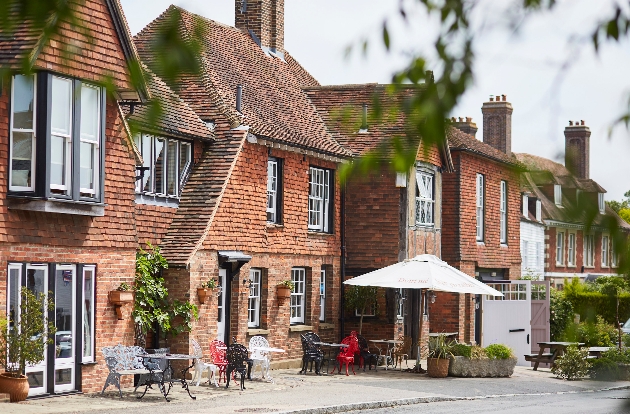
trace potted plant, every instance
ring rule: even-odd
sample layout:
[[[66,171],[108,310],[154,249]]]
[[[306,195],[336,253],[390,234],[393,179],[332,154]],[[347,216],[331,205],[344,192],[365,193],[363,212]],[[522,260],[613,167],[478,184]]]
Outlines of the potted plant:
[[[204,304],[207,297],[210,296],[211,292],[215,289],[216,289],[218,285],[216,280],[214,279],[209,279],[208,281],[201,284],[201,287],[197,288],[198,297],[201,304]]]
[[[439,335],[436,337],[429,337],[429,351],[427,361],[427,372],[430,377],[443,378],[447,376],[450,362],[450,358],[452,355],[453,343],[447,341],[445,335]]]
[[[512,375],[518,359],[513,355],[513,351],[507,346],[500,344],[492,344],[485,348],[478,346],[471,346],[463,344],[456,344],[453,349],[449,369],[449,376],[462,377],[508,377]]]
[[[119,287],[115,290],[110,291],[108,295],[109,299],[109,302],[115,306],[117,316],[119,320],[123,320],[122,306],[128,303],[133,303],[134,299],[134,295],[129,284],[122,282]]]
[[[284,280],[277,284],[276,288],[277,290],[277,295],[278,299],[283,299],[290,298],[291,294],[294,290],[295,286],[294,282],[290,280]]]
[[[38,364],[43,362],[47,345],[52,344],[56,329],[52,320],[46,321],[45,316],[47,312],[54,311],[54,302],[42,293],[36,295],[24,286],[20,291],[21,299],[19,319],[7,321],[4,317],[0,322],[0,364],[5,372],[0,374],[0,392],[9,393],[11,402],[24,401],[28,395],[29,389],[28,379],[24,374],[26,366]]]

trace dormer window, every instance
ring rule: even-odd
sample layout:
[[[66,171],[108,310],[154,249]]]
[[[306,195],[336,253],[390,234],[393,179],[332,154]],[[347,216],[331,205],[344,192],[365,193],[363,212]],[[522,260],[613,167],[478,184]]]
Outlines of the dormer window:
[[[528,217],[528,212],[529,198],[525,193],[522,197],[522,213],[524,217]]]
[[[598,193],[598,199],[599,210],[602,215],[605,211],[605,202],[604,193]]]
[[[562,192],[561,185],[557,184],[555,185],[554,186],[554,201],[557,206],[562,206]]]

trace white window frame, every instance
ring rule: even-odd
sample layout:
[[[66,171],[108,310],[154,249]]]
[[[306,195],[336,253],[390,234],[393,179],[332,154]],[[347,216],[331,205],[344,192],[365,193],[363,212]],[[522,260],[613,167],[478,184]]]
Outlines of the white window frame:
[[[51,78],[51,89],[55,79],[70,83],[69,84],[69,102],[70,106],[69,111],[69,126],[68,133],[54,132],[51,125],[50,141],[49,145],[52,146],[52,136],[64,139],[65,156],[63,176],[65,184],[57,184],[49,183],[50,190],[62,191],[68,196],[72,187],[72,178],[71,176],[73,160],[72,142],[74,122],[74,93],[75,93],[73,80],[68,78],[53,75]],[[56,105],[53,101],[53,95],[50,96],[51,105]]]
[[[136,182],[136,193],[141,194],[155,195],[160,197],[171,198],[179,198],[187,178],[189,174],[192,163],[192,143],[183,140],[168,138],[151,134],[141,133],[134,137],[138,150],[142,156],[144,162],[143,167],[150,168],[144,172],[143,179]],[[162,167],[161,188],[162,192],[156,192],[156,179],[155,174],[157,158],[156,144],[158,140],[163,140],[163,154],[161,163]],[[168,194],[167,186],[168,164],[168,160],[171,156],[175,157],[175,173],[176,177],[174,185],[174,194]],[[185,167],[181,169],[181,155],[184,148],[188,153],[188,155]],[[169,144],[176,142],[175,155],[169,154]],[[146,139],[150,140],[148,146],[144,145]],[[145,191],[144,188],[149,183],[149,189]],[[150,153],[147,157],[146,148]]]
[[[588,234],[583,235],[583,245],[584,250],[583,255],[583,259],[584,267],[590,268],[594,267],[594,235]]]
[[[557,184],[555,184],[554,187],[554,201],[557,206],[562,206],[562,192],[561,185]]]
[[[610,237],[607,235],[602,235],[601,259],[601,266],[604,267],[609,267],[609,243]]]
[[[258,328],[260,325],[260,315],[262,283],[262,273],[261,269],[250,269],[249,274],[249,279],[250,283],[249,285],[248,308],[248,328]]]
[[[267,166],[267,210],[266,208],[267,216],[267,222],[274,223],[278,223],[278,203],[277,205],[278,197],[278,169],[279,167],[277,159],[268,159]]]
[[[567,238],[567,265],[570,266],[576,266],[576,234],[574,233],[568,233]]]
[[[82,357],[81,359],[83,363],[90,363],[95,362],[95,309],[96,311],[95,303],[96,299],[95,290],[96,266],[92,265],[84,265],[82,272],[82,296],[83,300],[82,307],[82,320],[81,324],[83,333],[82,335],[81,352]],[[86,272],[91,272],[92,274],[91,280],[89,281],[91,289],[92,295],[90,299],[90,304],[89,315],[85,306]],[[89,338],[90,343],[91,355],[85,355],[86,337],[85,333],[86,329],[85,324],[91,314],[90,328],[89,330],[90,340]]]
[[[605,213],[605,197],[604,193],[598,193],[598,204],[600,213]]]
[[[522,198],[522,215],[527,218],[529,215],[529,210],[528,206],[529,198],[527,195],[523,195]]]
[[[92,179],[94,184],[94,189],[84,188],[80,186],[81,183],[79,175],[79,186],[81,195],[87,194],[87,197],[95,197],[98,195],[100,180],[100,143],[102,138],[101,135],[101,116],[102,112],[101,103],[101,97],[102,89],[95,86],[83,83],[80,89],[87,88],[95,89],[97,93],[97,132],[95,137],[88,137],[84,138],[84,134],[82,130],[80,132],[80,143],[86,143],[94,146],[94,152],[92,153],[93,173]]]
[[[434,180],[434,175],[423,171],[416,171],[416,185],[417,189],[416,204],[416,224],[420,225],[429,226],[434,225],[434,209],[435,199],[433,186]]]
[[[484,209],[485,187],[485,179],[483,175],[478,173],[476,176],[476,240],[479,242],[483,242],[485,233],[484,224],[485,219],[484,215],[485,213]]]
[[[12,82],[11,93],[10,133],[9,152],[10,152],[9,163],[9,191],[35,191],[36,155],[36,145],[37,103],[37,76],[35,74],[30,76],[33,78],[33,123],[31,129],[13,128],[14,122],[14,105],[15,81]],[[32,137],[31,142],[31,186],[12,186],[13,170],[12,166],[13,162],[13,132],[24,133],[30,133]],[[14,80],[16,76],[27,76],[25,75],[15,75],[12,79]]]
[[[564,259],[565,251],[565,233],[563,232],[557,231],[556,236],[556,265],[559,266],[564,266],[565,264],[565,257]]]
[[[530,263],[529,254],[529,241],[527,240],[522,240],[522,270],[525,270],[529,268],[529,261]]]
[[[536,242],[536,257],[537,261],[536,262],[538,267],[541,272],[544,268],[544,252],[543,243],[541,242]]]
[[[503,179],[500,184],[500,243],[506,246],[507,242],[507,182]]]
[[[291,279],[295,286],[293,292],[291,292],[290,313],[290,324],[300,324],[305,322],[306,300],[306,268],[291,268]]]
[[[320,312],[319,319],[321,322],[325,322],[325,317],[326,295],[326,289],[327,273],[325,268],[322,268],[320,272]]]
[[[542,204],[541,200],[536,200],[536,219],[537,221],[541,221],[542,219]]]
[[[330,182],[331,174],[331,170],[314,167],[309,167],[309,184],[308,217],[308,229],[321,232],[329,232],[329,227]]]

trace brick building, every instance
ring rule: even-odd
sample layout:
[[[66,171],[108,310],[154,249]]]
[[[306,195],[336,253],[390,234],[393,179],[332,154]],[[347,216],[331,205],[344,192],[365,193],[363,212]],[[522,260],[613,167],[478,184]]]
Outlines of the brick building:
[[[123,282],[133,283],[137,243],[134,213],[133,179],[137,162],[119,105],[120,101],[140,103],[147,95],[145,88],[132,86],[126,64],[138,60],[118,0],[88,0],[77,6],[76,16],[93,37],[88,39],[76,25],[63,24],[63,37],[52,38],[47,44],[38,44],[40,37],[29,22],[21,22],[10,36],[0,35],[0,67],[13,73],[0,89],[0,187],[0,303],[12,320],[19,312],[19,288],[25,286],[36,292],[52,291],[55,301],[54,320],[57,330],[54,345],[49,345],[42,364],[26,368],[31,395],[60,393],[74,390],[93,391],[102,386],[107,370],[98,351],[101,347],[130,342],[133,338],[133,325],[129,317],[118,321],[113,306],[108,303],[108,291],[115,289]],[[33,75],[21,75],[22,61],[33,51]],[[113,81],[118,93],[115,97],[107,96],[103,86],[108,79]]]
[[[435,145],[425,146],[406,121],[403,109],[403,101],[419,91],[412,87],[388,94],[386,85],[368,84],[318,87],[311,87],[305,90],[333,136],[357,158],[369,154],[382,160],[381,169],[366,176],[353,175],[347,180],[342,191],[344,238],[344,278],[358,276],[425,253],[441,256],[442,224],[442,171],[453,171],[448,147]],[[418,290],[382,289],[376,312],[370,311],[363,321],[363,334],[369,339],[395,338],[403,334],[412,338],[413,343],[418,343],[420,298]],[[398,138],[408,151],[417,154],[414,166],[407,172],[397,174],[390,162],[392,142]],[[342,318],[345,333],[358,328],[358,315],[355,311],[342,309]],[[372,105],[377,100],[382,111],[387,114],[381,117],[372,116]],[[423,323],[424,337],[428,332],[429,324]]]
[[[337,340],[340,334],[339,321],[341,194],[337,177],[337,165],[351,155],[328,131],[302,88],[320,86],[283,47],[283,0],[265,0],[246,3],[235,1],[236,27],[226,26],[172,6],[135,36],[135,43],[142,58],[149,68],[156,70],[149,45],[162,25],[175,20],[184,36],[191,36],[197,24],[203,28],[205,48],[198,58],[203,73],[177,80],[177,94],[213,132],[215,139],[195,143],[195,163],[179,196],[167,201],[139,189],[136,201],[143,200],[141,220],[152,223],[159,214],[159,225],[143,226],[144,236],[158,244],[170,267],[164,274],[171,295],[198,304],[200,317],[194,324],[192,333],[180,335],[168,343],[173,351],[190,352],[190,338],[196,339],[208,354],[209,341],[217,337],[227,342],[233,337],[241,343],[247,343],[252,335],[264,335],[272,345],[288,351],[274,359],[296,360],[302,356],[300,333],[314,330],[325,340]],[[208,279],[217,279],[221,286],[219,296],[200,304],[195,290]],[[279,300],[276,295],[276,284],[290,279],[297,285],[290,300]]]
[[[617,222],[621,231],[630,232],[630,226],[605,204],[605,190],[590,177],[589,164],[590,129],[581,121],[565,126],[565,165],[544,158],[529,154],[516,154],[517,159],[525,165],[528,171],[523,174],[523,179],[528,191],[523,198],[523,202],[528,199],[529,215],[534,214],[544,222],[544,265],[541,251],[537,251],[537,261],[542,269],[542,275],[558,288],[562,288],[565,278],[577,277],[583,280],[590,276],[614,275],[619,261],[614,244],[614,237],[606,223],[607,216]],[[593,212],[593,225],[587,230],[585,211],[589,210],[596,205],[597,211]],[[533,261],[528,256],[528,263]],[[543,250],[541,245],[537,250]]]
[[[484,103],[482,109],[484,120],[483,143],[475,138],[477,128],[470,118],[453,123],[456,128],[449,130],[448,139],[455,172],[443,176],[443,226],[442,259],[466,273],[483,281],[518,279],[521,274],[520,236],[521,194],[519,175],[522,168],[511,152],[511,122],[512,106],[504,97]],[[468,295],[439,293],[432,307],[431,320],[432,329],[440,327],[439,331],[458,332],[459,339],[467,342],[479,337],[480,324],[475,324],[475,309],[473,298]]]

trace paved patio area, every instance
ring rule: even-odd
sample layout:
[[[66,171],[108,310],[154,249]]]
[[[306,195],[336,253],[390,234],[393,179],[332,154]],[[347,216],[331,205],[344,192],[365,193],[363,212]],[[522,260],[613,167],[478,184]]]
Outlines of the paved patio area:
[[[341,412],[353,408],[358,409],[409,403],[487,398],[501,398],[501,396],[604,392],[608,389],[630,388],[630,382],[564,381],[554,378],[547,368],[534,371],[530,368],[517,367],[512,378],[496,378],[472,379],[456,378],[434,379],[425,375],[381,369],[377,372],[357,372],[356,376],[335,375],[317,376],[313,374],[299,375],[296,370],[277,370],[272,372],[275,384],[259,380],[246,381],[246,390],[240,391],[237,384],[230,384],[230,389],[218,388],[205,384],[190,387],[197,400],[191,400],[180,385],[176,385],[169,396],[171,402],[167,403],[157,389],[151,390],[139,401],[131,388],[123,390],[123,398],[119,399],[117,391],[111,386],[104,396],[97,394],[79,394],[32,400],[17,404],[1,404],[0,412],[26,414],[39,413],[119,413],[123,411],[127,414],[142,413],[161,414],[190,413],[287,412],[293,411],[312,412]]]

